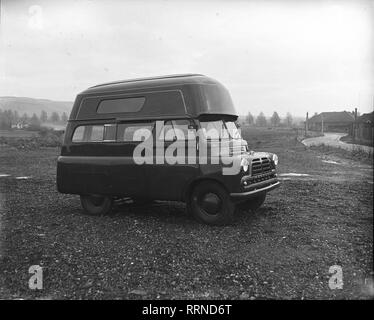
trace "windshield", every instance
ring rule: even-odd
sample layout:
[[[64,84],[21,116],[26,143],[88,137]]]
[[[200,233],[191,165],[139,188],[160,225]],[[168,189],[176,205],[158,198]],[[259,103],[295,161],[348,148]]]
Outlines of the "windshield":
[[[237,126],[235,122],[233,121],[227,121],[220,120],[216,121],[200,121],[201,128],[204,134],[207,139],[215,140],[228,139],[230,138],[235,139],[241,139],[240,131],[239,131]]]
[[[225,121],[225,124],[228,131],[230,135],[233,139],[241,139],[241,135],[237,125],[234,121]]]

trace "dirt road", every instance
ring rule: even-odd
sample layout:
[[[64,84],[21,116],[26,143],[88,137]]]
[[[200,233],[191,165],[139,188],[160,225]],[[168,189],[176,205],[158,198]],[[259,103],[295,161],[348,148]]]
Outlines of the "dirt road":
[[[308,138],[303,140],[302,143],[307,146],[315,146],[322,145],[322,144],[334,147],[338,147],[349,151],[356,150],[360,149],[368,153],[374,154],[373,153],[373,147],[366,146],[354,144],[349,144],[339,140],[348,134],[344,133],[324,133],[324,136],[318,137]]]
[[[368,299],[374,295],[371,279],[373,267],[373,201],[372,166],[357,162],[324,155],[304,148],[291,133],[264,131],[248,131],[245,138],[260,151],[275,151],[280,157],[279,169],[282,186],[268,195],[264,206],[256,212],[238,212],[234,224],[222,227],[212,227],[198,223],[187,215],[185,205],[180,203],[160,202],[146,206],[126,205],[116,208],[109,216],[93,217],[82,214],[78,197],[57,193],[55,185],[56,159],[60,150],[49,148],[28,151],[0,147],[0,193],[2,201],[1,212],[3,254],[0,258],[0,298],[87,299],[248,299]],[[28,281],[31,275],[27,272],[32,264],[43,267],[43,290],[29,290]],[[342,266],[344,287],[333,291],[329,286],[330,269],[334,265]]]

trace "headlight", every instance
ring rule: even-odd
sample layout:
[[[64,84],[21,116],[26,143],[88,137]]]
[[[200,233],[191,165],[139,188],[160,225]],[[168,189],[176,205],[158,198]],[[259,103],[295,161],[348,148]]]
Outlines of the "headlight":
[[[241,163],[242,164],[240,164],[243,169],[244,172],[247,172],[249,168],[249,162],[247,158],[242,158]]]
[[[272,159],[275,165],[277,166],[278,164],[278,156],[275,154],[273,154]]]

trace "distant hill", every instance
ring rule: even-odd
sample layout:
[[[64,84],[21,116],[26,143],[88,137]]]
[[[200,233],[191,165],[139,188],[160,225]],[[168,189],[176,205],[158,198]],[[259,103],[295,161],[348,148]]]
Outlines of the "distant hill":
[[[31,116],[34,113],[39,116],[42,110],[46,111],[49,115],[53,112],[57,112],[60,114],[65,112],[69,115],[74,102],[66,101],[56,101],[45,99],[39,99],[24,97],[15,97],[5,96],[0,98],[0,109],[5,110],[9,109],[13,111],[17,111],[21,115],[25,113]]]

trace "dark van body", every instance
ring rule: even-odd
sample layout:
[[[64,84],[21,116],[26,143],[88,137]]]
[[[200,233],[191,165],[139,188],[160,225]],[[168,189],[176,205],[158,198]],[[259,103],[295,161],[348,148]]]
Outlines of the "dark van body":
[[[274,154],[248,152],[246,142],[238,135],[227,134],[213,138],[204,135],[211,128],[219,128],[219,132],[225,132],[236,128],[237,115],[228,92],[219,82],[202,75],[176,75],[162,77],[113,82],[92,87],[79,94],[76,99],[66,129],[64,141],[57,166],[57,187],[59,192],[80,195],[84,209],[90,214],[104,214],[110,210],[113,200],[128,197],[137,200],[168,200],[185,201],[193,215],[204,222],[212,224],[222,224],[231,221],[236,204],[243,207],[256,208],[264,202],[266,193],[279,185],[276,175],[277,158]],[[210,160],[222,156],[223,145],[227,147],[231,158],[238,160],[240,167],[234,174],[223,174],[223,163]],[[184,160],[171,164],[161,159],[167,150],[172,144],[180,150]],[[149,155],[147,163],[139,164],[133,159],[137,146],[146,141],[149,142],[146,153]],[[208,161],[198,161],[202,155],[207,157]],[[136,138],[136,131],[141,134],[143,138]],[[187,135],[193,131],[193,137]],[[185,132],[186,136],[177,133]]]

